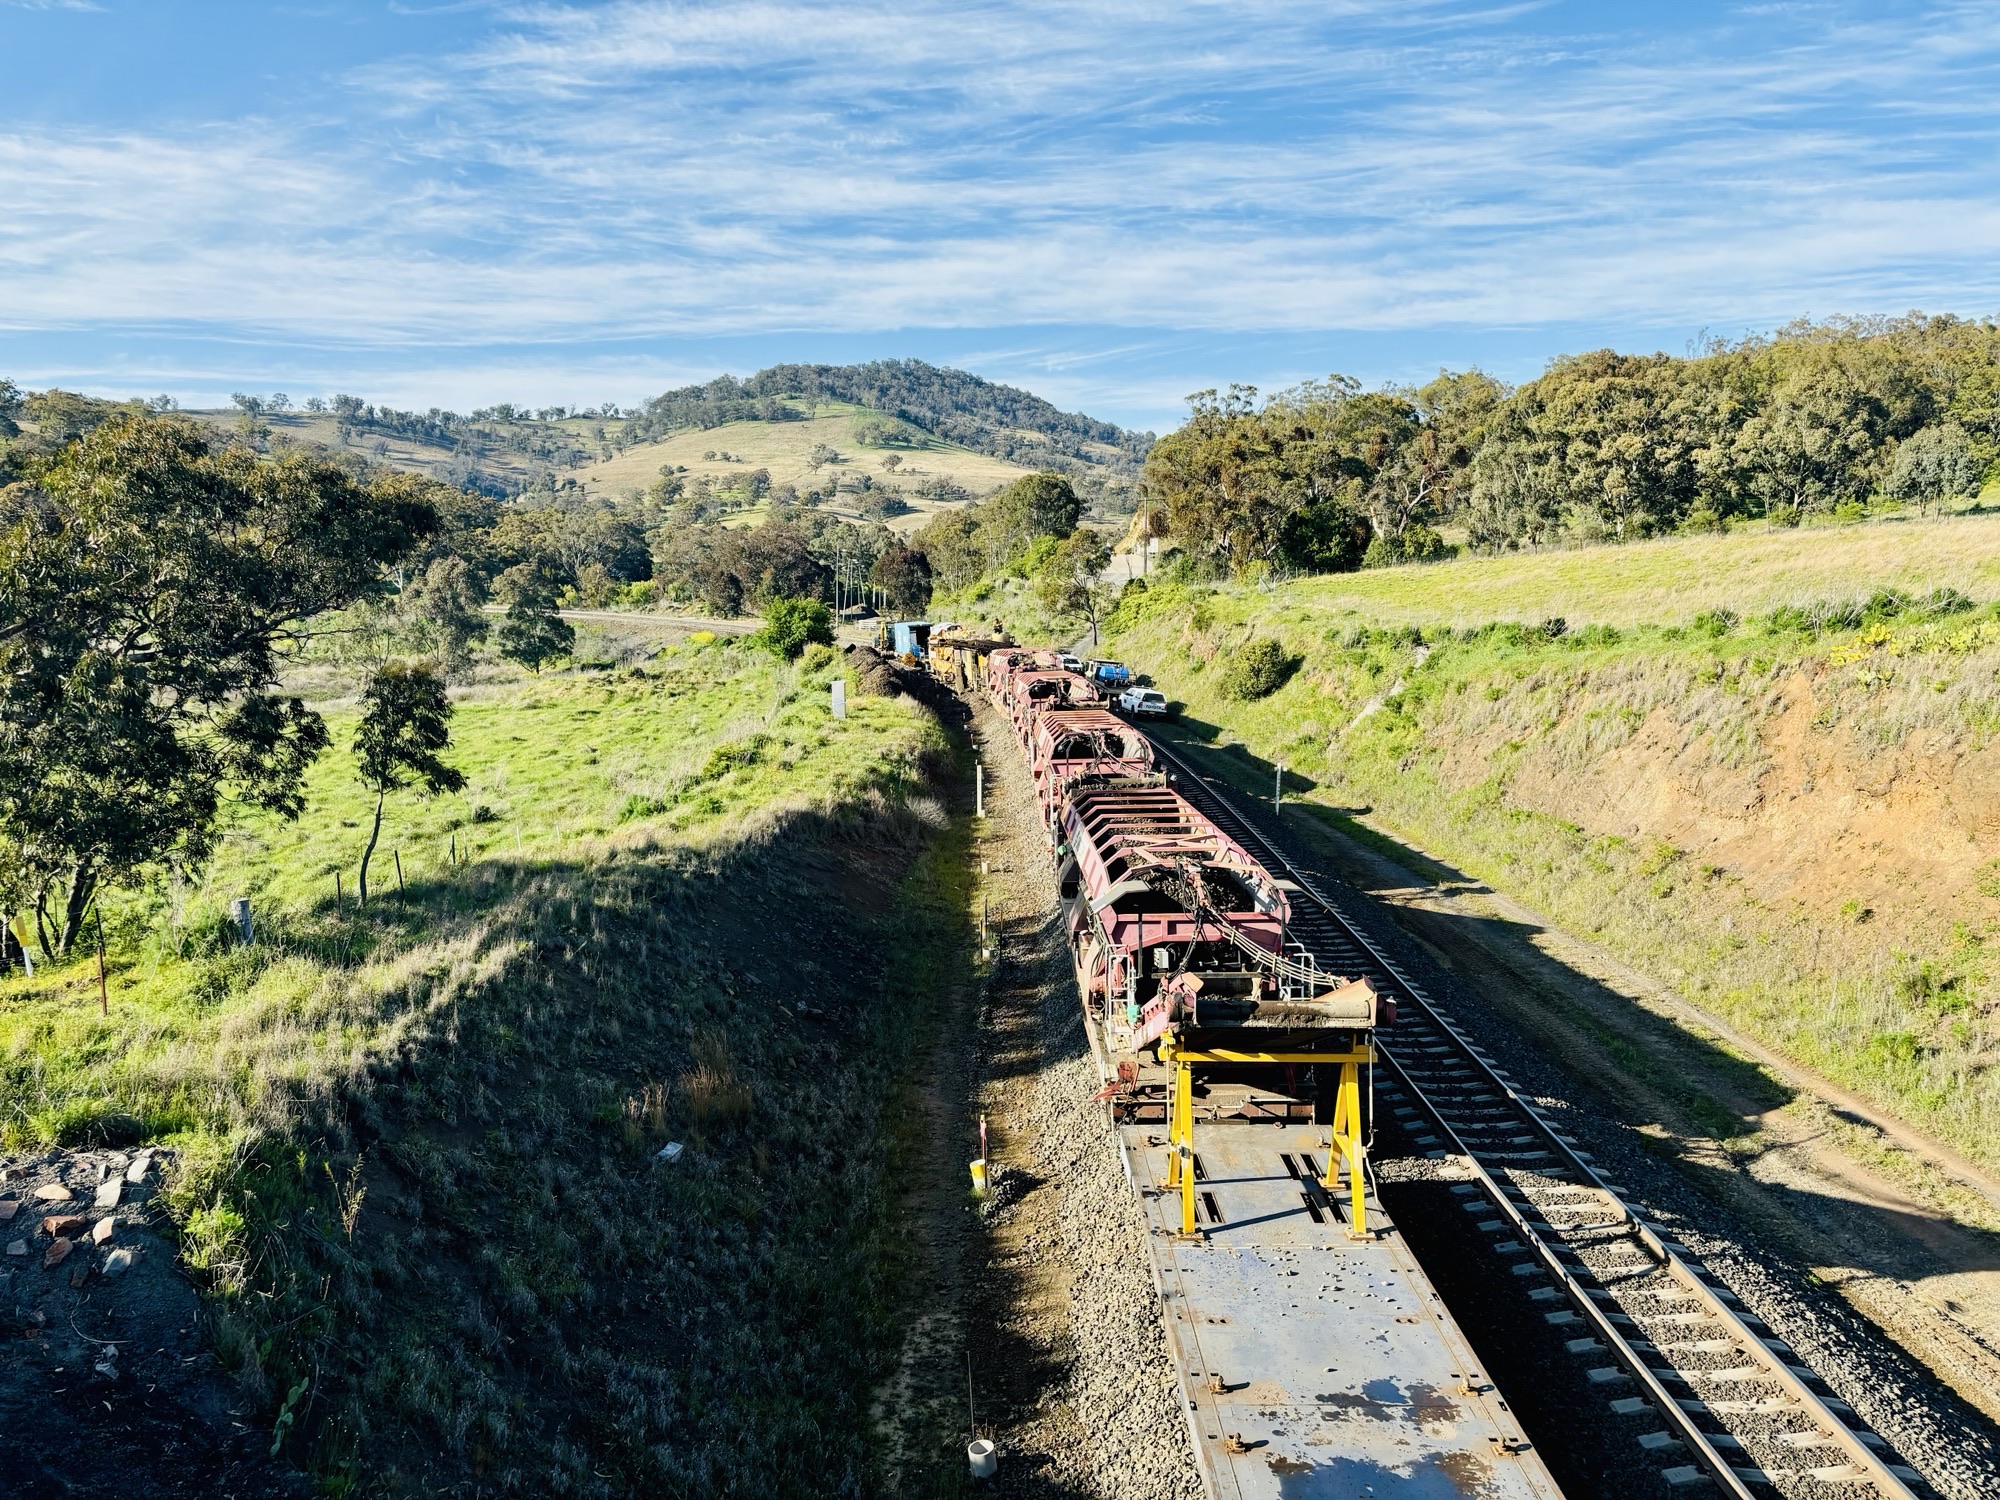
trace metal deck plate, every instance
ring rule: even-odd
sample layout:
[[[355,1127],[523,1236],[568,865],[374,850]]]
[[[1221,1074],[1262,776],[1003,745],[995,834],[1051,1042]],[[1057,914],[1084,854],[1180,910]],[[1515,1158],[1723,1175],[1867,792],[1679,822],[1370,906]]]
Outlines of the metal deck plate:
[[[1203,1240],[1180,1240],[1178,1192],[1164,1188],[1168,1162],[1160,1126],[1120,1127],[1127,1168],[1145,1203],[1151,1250],[1197,1449],[1211,1493],[1220,1500],[1337,1500],[1556,1497],[1560,1492],[1483,1379],[1465,1377],[1481,1369],[1432,1287],[1371,1198],[1369,1241],[1348,1240],[1344,1206],[1317,1223],[1279,1153],[1327,1158],[1320,1131],[1227,1120],[1198,1125],[1195,1150],[1206,1172],[1197,1187],[1221,1212],[1216,1224],[1202,1204]]]

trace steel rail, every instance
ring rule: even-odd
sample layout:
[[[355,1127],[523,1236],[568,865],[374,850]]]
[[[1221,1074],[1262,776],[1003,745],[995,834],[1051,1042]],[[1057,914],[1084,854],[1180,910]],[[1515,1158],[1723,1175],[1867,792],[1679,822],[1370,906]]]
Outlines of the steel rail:
[[[1478,1072],[1482,1089],[1498,1091],[1522,1120],[1548,1143],[1566,1171],[1580,1175],[1621,1215],[1617,1221],[1586,1226],[1592,1230],[1615,1229],[1630,1234],[1656,1262],[1760,1368],[1760,1377],[1783,1390],[1826,1443],[1843,1451],[1856,1471],[1839,1477],[1845,1482],[1867,1482],[1892,1500],[1918,1500],[1915,1494],[1763,1337],[1757,1334],[1674,1248],[1665,1243],[1557,1130],[1536,1105],[1524,1099],[1451,1020],[1446,1017],[1249,817],[1179,752],[1155,738],[1155,751],[1183,772],[1183,794],[1213,818],[1235,825],[1240,843],[1254,843],[1338,929],[1338,935],[1355,945],[1423,1014],[1423,1021],[1451,1043],[1458,1060]],[[1538,1231],[1445,1116],[1445,1110],[1418,1085],[1390,1042],[1377,1038],[1377,1047],[1400,1080],[1469,1165],[1478,1182],[1618,1360],[1628,1368],[1678,1436],[1730,1495],[1752,1500],[1744,1481],[1769,1482],[1769,1470],[1738,1470],[1683,1404],[1666,1390],[1659,1373],[1562,1262],[1555,1243]],[[1778,1470],[1806,1478],[1807,1470]],[[1663,1362],[1673,1362],[1655,1346]]]

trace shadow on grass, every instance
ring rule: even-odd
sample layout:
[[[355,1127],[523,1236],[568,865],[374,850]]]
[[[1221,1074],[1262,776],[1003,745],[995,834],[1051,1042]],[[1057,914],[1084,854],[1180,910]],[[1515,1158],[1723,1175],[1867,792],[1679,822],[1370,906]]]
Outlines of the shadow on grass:
[[[914,1301],[889,1148],[938,1028],[936,977],[970,950],[966,916],[923,871],[939,840],[935,811],[881,799],[848,817],[801,811],[765,821],[726,848],[628,850],[594,863],[546,860],[409,882],[406,902],[377,897],[366,913],[309,912],[274,950],[350,963],[373,950],[381,1031],[373,1060],[297,1089],[290,1120],[192,1189],[237,1275],[210,1277],[216,1342],[267,1419],[295,1388],[287,1452],[323,1475],[390,1495],[521,1484],[583,1494],[866,1494],[876,1482],[869,1395],[891,1367]],[[321,1042],[349,1048],[337,1016]],[[656,1155],[670,1139],[683,1147],[671,1164]]]

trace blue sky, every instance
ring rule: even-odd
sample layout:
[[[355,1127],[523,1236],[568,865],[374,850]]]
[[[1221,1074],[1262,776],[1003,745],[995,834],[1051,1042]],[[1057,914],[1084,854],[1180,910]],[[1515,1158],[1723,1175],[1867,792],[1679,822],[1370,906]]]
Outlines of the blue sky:
[[[1337,369],[1374,384],[1475,363],[1517,381],[1565,349],[1681,349],[1703,329],[1731,336],[1810,313],[2000,312],[2000,7],[1989,3],[1531,3],[1509,0],[1005,4],[936,0],[871,3],[176,3],[172,0],[0,0],[0,371],[24,383],[217,402],[230,390],[347,391],[405,406],[631,402],[671,385],[777,362],[913,355],[1027,386],[1066,406],[1160,431],[1176,423],[1187,391],[1238,380],[1270,389]]]

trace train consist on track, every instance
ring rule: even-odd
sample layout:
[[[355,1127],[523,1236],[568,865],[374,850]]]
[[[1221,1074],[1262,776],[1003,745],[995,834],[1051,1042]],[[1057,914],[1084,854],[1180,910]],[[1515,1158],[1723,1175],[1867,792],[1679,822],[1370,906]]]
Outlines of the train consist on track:
[[[1296,888],[1186,796],[1146,735],[1108,710],[1102,687],[1048,651],[944,638],[931,642],[932,668],[963,689],[982,690],[1007,718],[1029,774],[1054,869],[1086,1023],[1128,1174],[1146,1207],[1151,1271],[1180,1373],[1194,1450],[1212,1496],[1352,1497],[1415,1494],[1553,1497],[1559,1492],[1406,1247],[1394,1235],[1368,1177],[1366,1096],[1378,1031],[1395,1021],[1394,1000],[1369,974],[1330,972],[1294,930]]]
[[[1582,1398],[1551,1428],[1597,1431],[1618,1472],[1570,1473],[1571,1494],[1851,1495],[1913,1500],[1922,1481],[1684,1249],[1626,1205],[1622,1190],[1345,916],[1256,816],[1162,745],[1110,711],[1100,685],[1050,652],[941,632],[927,643],[931,669],[965,693],[984,692],[1007,718],[1029,774],[1053,864],[1088,1032],[1128,1175],[1144,1206],[1150,1264],[1205,1486],[1212,1497],[1556,1497],[1563,1492],[1380,1203],[1369,1156],[1379,1123],[1403,1164],[1428,1170],[1495,1259],[1491,1294],[1518,1296]]]
[[[1359,1083],[1373,1030],[1394,1014],[1368,978],[1326,975],[1309,950],[1291,939],[1288,883],[1277,878],[1174,787],[1145,736],[1106,710],[1100,685],[1063,666],[1056,652],[1001,646],[985,656],[985,688],[1007,714],[1030,770],[1058,876],[1071,952],[1092,1028],[1122,1080],[1135,1085],[1149,1049],[1171,1073],[1169,1123],[1186,1233],[1196,1230],[1197,1196],[1184,1160],[1192,1151],[1194,1069],[1228,1070],[1242,1082],[1268,1082],[1312,1106],[1314,1121],[1332,1126],[1335,1147],[1348,1167],[1349,1197],[1359,1234],[1366,1231]],[[1323,1187],[1336,1186],[1331,1166]]]

